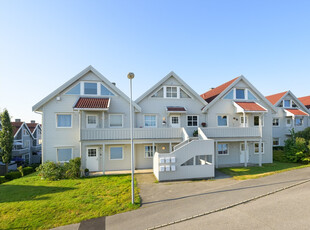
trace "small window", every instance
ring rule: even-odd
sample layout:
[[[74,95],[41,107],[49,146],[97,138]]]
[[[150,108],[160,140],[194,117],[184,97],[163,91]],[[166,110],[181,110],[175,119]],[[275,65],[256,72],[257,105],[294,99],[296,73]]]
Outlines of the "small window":
[[[255,142],[257,143],[254,143],[254,153],[257,154],[259,153],[259,142]],[[261,146],[261,153],[264,153],[264,144],[262,141]]]
[[[291,126],[291,118],[287,118],[286,121],[286,126],[289,127]]]
[[[212,155],[199,155],[195,156],[195,165],[211,165],[212,163]]]
[[[283,103],[285,108],[290,108],[291,106],[291,101],[289,100],[284,100],[284,102]]]
[[[222,116],[218,116],[218,126],[228,126],[228,120],[226,115]]]
[[[273,126],[279,126],[279,118],[273,118]]]
[[[114,96],[114,94],[110,91],[102,84],[100,85],[101,89],[101,95],[106,96]]]
[[[120,113],[120,115],[114,114],[110,114],[109,117],[110,123],[110,127],[117,128],[122,127],[123,125],[123,117]]]
[[[228,144],[226,143],[224,144],[218,144],[218,154],[221,155],[228,155]]]
[[[57,128],[71,128],[72,126],[72,115],[70,114],[57,114]]]
[[[171,123],[174,124],[179,124],[179,117],[178,116],[174,116],[172,117],[171,118]]]
[[[182,164],[180,165],[183,166],[190,166],[194,165],[194,157],[191,158]]]
[[[231,90],[229,93],[228,92],[224,98],[225,99],[233,99],[234,95],[234,90]]]
[[[78,84],[69,90],[66,94],[67,95],[80,95],[80,83],[78,83]]]
[[[72,159],[72,148],[58,148],[57,151],[57,158],[58,162],[69,162],[70,159]]]
[[[95,149],[89,148],[88,151],[88,157],[96,157],[97,155],[97,149],[93,148]]]
[[[190,98],[190,96],[182,89],[180,89],[180,98]]]
[[[123,147],[110,147],[110,159],[113,160],[122,160],[123,158]]]
[[[257,99],[252,93],[250,90],[247,90],[248,94],[248,100],[257,100]]]
[[[97,116],[89,115],[87,117],[87,123],[90,124],[96,124],[97,122]]]
[[[302,126],[303,124],[303,118],[300,118],[296,117],[295,120],[295,125],[298,126]]]
[[[157,126],[156,121],[156,115],[144,115],[144,126],[147,127],[155,127]]]
[[[292,107],[294,108],[298,107],[296,103],[293,101],[292,102]]]
[[[241,125],[245,125],[246,128],[248,125],[248,117],[247,116],[243,117],[245,116],[240,116],[240,121]]]
[[[178,87],[168,87],[167,85],[166,90],[166,97],[169,98],[177,98],[178,94],[177,96]]]
[[[279,138],[273,138],[273,146],[279,146],[280,145],[279,140]]]
[[[89,95],[97,95],[97,83],[86,83],[85,81],[84,86],[84,94]]]
[[[153,146],[145,146],[145,158],[152,158],[153,157],[155,152],[156,152],[156,147],[155,145],[153,150]]]
[[[254,126],[259,126],[260,124],[260,117],[258,116],[254,116]]]
[[[194,115],[192,115],[194,116],[191,115],[187,116],[187,126],[192,127],[197,127],[198,125],[198,116]]]
[[[152,97],[156,97],[161,98],[163,97],[163,88],[161,88],[161,89],[157,91],[157,92],[152,95]]]
[[[26,129],[23,129],[23,135],[25,136],[29,136],[29,135]]]
[[[236,89],[236,99],[245,99],[245,90],[243,89]]]

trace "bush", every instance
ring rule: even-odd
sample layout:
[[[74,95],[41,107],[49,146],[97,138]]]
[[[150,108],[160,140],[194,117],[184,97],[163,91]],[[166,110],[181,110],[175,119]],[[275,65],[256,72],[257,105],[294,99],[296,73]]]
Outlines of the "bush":
[[[22,177],[24,176],[24,173],[23,168],[24,167],[20,166],[17,168],[19,172],[20,172]]]
[[[4,176],[0,176],[0,184],[1,184],[7,181]]]
[[[69,161],[69,163],[65,163],[64,166],[64,178],[71,179],[80,177],[80,176],[81,158],[74,158]]]
[[[10,172],[5,175],[5,179],[10,180],[16,179],[22,177],[21,173],[18,171],[12,171],[14,172]]]
[[[35,170],[33,167],[28,166],[28,167],[23,168],[24,175],[28,175],[36,171]]]
[[[274,150],[273,153],[273,160],[275,161],[282,162],[286,162],[288,161],[283,150]]]

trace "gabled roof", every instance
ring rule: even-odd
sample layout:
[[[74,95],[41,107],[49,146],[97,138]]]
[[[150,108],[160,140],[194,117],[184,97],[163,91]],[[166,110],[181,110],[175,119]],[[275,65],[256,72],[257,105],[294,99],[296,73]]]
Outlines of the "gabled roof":
[[[129,103],[130,102],[130,98],[114,85],[98,71],[93,67],[90,65],[82,71],[68,81],[66,82],[47,96],[40,101],[32,107],[33,112],[34,111],[39,111],[40,108],[46,103],[52,99],[64,90],[70,86],[81,78],[86,74],[91,71],[92,72],[99,78],[109,87],[122,97]],[[140,112],[141,112],[141,108],[134,102],[133,101],[133,106]]]
[[[294,116],[309,116],[309,114],[302,111],[303,110],[297,109],[285,109],[285,111],[293,115]]]
[[[15,135],[17,135],[19,131],[20,131],[23,126],[29,131],[31,137],[33,138],[33,137],[32,133],[28,127],[25,122],[11,122],[13,129],[13,134],[15,139]]]
[[[156,89],[159,87],[167,80],[172,76],[173,77],[181,83],[185,88],[188,91],[197,99],[203,104],[205,105],[208,103],[206,102],[186,83],[175,73],[172,71],[168,74],[153,86],[138,98],[134,101],[137,103],[141,102],[142,100],[150,94]]]
[[[41,127],[39,123],[26,123],[27,127],[28,127],[32,134],[34,134],[34,133],[38,127],[39,128],[41,129]]]
[[[235,101],[234,103],[242,109],[243,111],[248,112],[267,112],[267,109],[266,109],[262,106],[255,102],[239,102]]]
[[[256,93],[260,98],[263,101],[271,108],[274,113],[276,112],[275,108],[259,91],[242,75],[238,77],[233,79],[232,80],[221,85],[210,91],[213,91],[212,95],[209,91],[201,95],[205,95],[204,97],[207,99],[213,97],[209,104],[204,107],[202,111],[205,112],[211,107],[221,98],[234,87],[242,80],[248,85],[251,90],[252,91]],[[207,97],[206,95],[207,93]]]
[[[110,102],[110,98],[88,98],[80,97],[79,99],[74,106],[74,109],[98,109],[105,110],[109,108]]]
[[[304,96],[306,97],[301,97],[297,98],[301,101],[300,102],[304,104],[306,108],[310,109],[310,96]]]
[[[286,92],[283,92],[267,96],[266,97],[267,101],[268,100],[274,105],[278,102],[286,95],[287,95],[288,91],[284,91]]]
[[[203,94],[201,94],[201,96],[205,101],[209,103],[214,99],[228,87],[236,80],[239,79],[237,78],[239,77],[235,78],[215,88],[208,91]]]

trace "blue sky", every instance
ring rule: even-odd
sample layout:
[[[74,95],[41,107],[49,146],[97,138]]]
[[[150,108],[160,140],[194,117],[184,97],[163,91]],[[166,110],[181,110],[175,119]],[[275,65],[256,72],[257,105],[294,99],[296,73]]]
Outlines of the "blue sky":
[[[193,1],[163,1],[157,0],[131,1],[127,0],[119,1],[114,0],[108,1],[54,1],[17,1],[0,1],[0,110],[7,108],[13,118],[20,118],[26,121],[33,119],[40,120],[41,116],[32,112],[32,106],[55,89],[89,65],[92,65],[127,94],[129,93],[129,83],[126,74],[131,71],[135,73],[133,98],[135,99],[172,70],[176,73],[195,90],[200,93],[242,74],[265,95],[291,90],[297,97],[310,95],[309,83],[310,69],[310,1],[245,0]]]

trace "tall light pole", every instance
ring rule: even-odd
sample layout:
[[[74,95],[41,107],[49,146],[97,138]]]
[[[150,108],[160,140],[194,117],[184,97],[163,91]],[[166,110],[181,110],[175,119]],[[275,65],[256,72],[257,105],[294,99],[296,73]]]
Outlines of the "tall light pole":
[[[134,73],[130,72],[129,72],[127,76],[130,81],[130,122],[131,140],[131,196],[132,204],[134,204],[134,153],[133,136],[133,117],[132,100],[132,80],[134,77]]]

